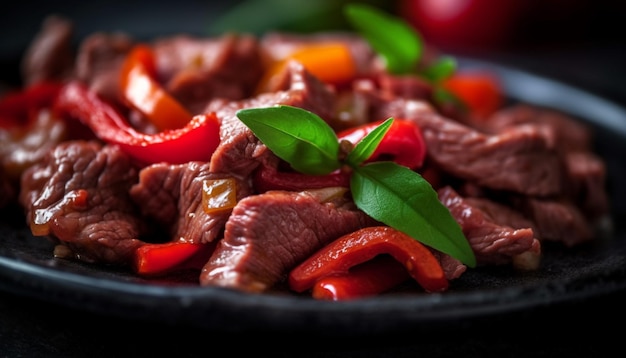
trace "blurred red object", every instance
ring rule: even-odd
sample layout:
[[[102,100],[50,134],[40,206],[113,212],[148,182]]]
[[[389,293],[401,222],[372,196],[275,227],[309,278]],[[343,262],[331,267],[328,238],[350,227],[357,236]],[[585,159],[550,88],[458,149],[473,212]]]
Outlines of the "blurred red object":
[[[528,2],[527,0],[400,0],[398,13],[417,28],[427,42],[445,49],[468,50],[490,48],[501,46],[511,38]]]
[[[621,13],[616,6],[608,7],[609,0],[435,0],[398,0],[396,9],[397,13],[415,27],[422,35],[426,42],[445,50],[458,51],[481,51],[499,49],[510,49],[522,46],[573,43],[595,35],[602,14],[611,13]]]

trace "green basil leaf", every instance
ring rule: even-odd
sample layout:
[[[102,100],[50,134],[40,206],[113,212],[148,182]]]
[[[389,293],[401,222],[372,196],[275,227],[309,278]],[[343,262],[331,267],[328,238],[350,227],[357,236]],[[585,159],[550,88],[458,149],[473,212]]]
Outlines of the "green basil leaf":
[[[353,166],[357,166],[369,158],[373,153],[386,134],[393,122],[393,118],[389,118],[369,133],[356,144],[354,148],[348,155],[346,159],[347,164]]]
[[[371,217],[403,232],[424,244],[449,255],[459,260],[470,267],[475,267],[476,259],[470,246],[459,225],[444,205],[439,201],[437,193],[427,181],[417,173],[407,168],[391,162],[377,162],[355,168],[350,182],[353,199],[356,205]]]
[[[444,56],[435,63],[430,66],[423,71],[423,75],[432,82],[437,83],[442,81],[451,76],[456,71],[457,67],[457,62],[455,58],[447,56]]]
[[[452,92],[446,89],[439,85],[434,87],[434,91],[433,96],[434,100],[437,104],[446,106],[447,105],[451,105],[457,108],[462,111],[468,111],[469,109],[466,103],[460,98]]]
[[[344,8],[344,12],[348,20],[354,28],[356,28],[378,54],[384,59],[388,71],[395,74],[404,74],[414,72],[416,66],[422,54],[423,48],[423,43],[420,36],[414,28],[404,21],[399,18],[388,14],[369,5],[363,4],[353,3],[347,4]]]
[[[222,11],[220,16],[210,22],[207,31],[209,35],[218,35],[235,32],[240,33],[252,33],[260,36],[271,31],[279,31],[305,33],[307,32],[326,31],[330,29],[345,27],[345,21],[340,14],[343,1],[329,0],[240,0],[241,1],[230,2],[229,6]]]
[[[300,108],[283,105],[271,107],[244,109],[237,111],[236,115],[273,153],[290,164],[292,168],[304,174],[317,175],[327,174],[339,168],[340,164],[338,159],[339,147],[338,139],[334,131],[325,121],[315,114]]]

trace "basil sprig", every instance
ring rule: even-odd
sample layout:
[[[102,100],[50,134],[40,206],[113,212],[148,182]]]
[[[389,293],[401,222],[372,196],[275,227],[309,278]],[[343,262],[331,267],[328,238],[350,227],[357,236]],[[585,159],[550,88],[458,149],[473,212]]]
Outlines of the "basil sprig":
[[[443,56],[427,68],[418,70],[418,64],[424,51],[424,44],[421,34],[403,19],[385,12],[373,6],[361,3],[351,3],[344,6],[344,14],[349,22],[363,37],[384,61],[388,72],[398,75],[414,74],[427,80],[433,85],[435,94],[434,100],[441,104],[450,104],[465,107],[460,99],[442,86],[442,82],[456,72],[457,64],[455,58],[448,56]]]
[[[470,267],[475,267],[476,260],[472,250],[460,227],[448,210],[438,199],[437,193],[427,181],[416,172],[392,162],[383,161],[363,164],[376,148],[392,124],[393,118],[390,118],[358,142],[345,159],[340,160],[338,138],[328,124],[316,114],[297,107],[281,105],[273,107],[241,109],[237,113],[237,117],[273,152],[288,163],[296,170],[306,174],[319,175],[327,174],[347,164],[352,170],[350,189],[356,206],[374,219],[403,232],[426,245],[454,257]]]
[[[423,48],[423,44],[419,34],[415,31],[405,21],[400,21],[395,17],[378,10],[372,6],[364,4],[352,3],[354,4],[347,4],[344,8],[344,12],[350,24],[359,31],[377,53],[384,59],[388,71],[397,74],[407,73],[413,70],[422,54]]]

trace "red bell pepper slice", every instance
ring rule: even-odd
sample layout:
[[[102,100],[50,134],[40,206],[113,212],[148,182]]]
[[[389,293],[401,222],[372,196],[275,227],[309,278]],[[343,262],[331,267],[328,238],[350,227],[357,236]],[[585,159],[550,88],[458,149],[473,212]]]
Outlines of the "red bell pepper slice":
[[[345,275],[354,266],[366,262],[381,254],[388,254],[404,265],[411,277],[417,281],[426,292],[441,292],[447,290],[449,284],[439,261],[427,247],[400,231],[387,226],[376,226],[364,228],[343,236],[322,248],[292,270],[289,275],[289,287],[296,292],[303,292],[312,288],[321,279],[335,275]]]
[[[412,121],[400,119],[395,119],[388,131],[376,149],[367,161],[368,162],[384,160],[392,160],[398,164],[413,169],[421,167],[425,159],[426,153],[426,145],[419,127]],[[337,134],[339,140],[347,140],[354,145],[384,121],[380,120],[344,130]]]
[[[334,172],[327,175],[310,175],[294,172],[281,171],[274,167],[266,165],[261,165],[255,173],[253,180],[253,184],[256,191],[260,193],[270,190],[278,190],[301,191],[309,189],[318,189],[330,187],[335,187],[339,186],[348,188],[350,184],[350,174],[340,171]]]
[[[51,107],[55,99],[63,86],[61,83],[44,81],[34,84],[19,91],[12,92],[7,94],[0,99],[0,128],[10,128],[16,126],[27,126],[41,108],[46,108]]]
[[[106,142],[119,145],[122,150],[135,159],[145,164],[164,162],[178,164],[193,161],[209,161],[220,142],[219,131],[220,123],[215,113],[197,115],[183,128],[172,130],[168,130],[152,135],[137,132],[113,107],[95,93],[87,89],[82,83],[72,82],[62,88],[56,101],[55,108],[65,114],[77,118],[91,129],[97,137]]]
[[[216,242],[207,243],[167,242],[169,243],[151,244],[147,244],[140,247],[135,251],[133,266],[136,273],[140,275],[149,276],[161,275],[187,269],[195,269],[200,270],[209,259],[215,248]]]
[[[312,297],[316,299],[338,301],[356,299],[379,294],[392,289],[410,278],[410,276],[404,266],[392,257],[387,255],[381,255],[366,262],[353,267],[346,274],[327,276],[318,280],[312,288]]]
[[[123,64],[121,71],[120,83],[122,92],[129,105],[139,111],[155,125],[158,130],[162,130],[182,128],[192,119],[192,115],[174,98],[162,87],[156,79],[157,75],[156,65],[154,55],[152,49],[145,45],[139,45],[135,46],[128,55]]]
[[[478,119],[485,119],[502,106],[504,98],[500,83],[497,77],[491,73],[481,72],[458,72],[443,82],[444,88],[456,95],[467,105],[471,113]]]

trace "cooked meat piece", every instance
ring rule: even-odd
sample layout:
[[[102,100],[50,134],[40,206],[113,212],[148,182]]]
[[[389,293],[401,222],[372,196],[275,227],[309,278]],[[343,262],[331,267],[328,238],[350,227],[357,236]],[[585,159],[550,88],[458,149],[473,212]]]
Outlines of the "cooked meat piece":
[[[55,15],[51,15],[45,18],[41,28],[35,37],[31,42],[24,55],[21,64],[22,81],[26,85],[42,81],[57,80],[62,80],[73,75],[74,53],[72,46],[72,39],[74,28],[72,22],[60,16]]]
[[[54,117],[51,111],[47,109],[43,109],[37,113],[35,118],[25,128],[15,128],[11,130],[0,129],[0,165],[4,170],[5,175],[9,176],[10,180],[17,183],[23,171],[30,166],[38,162],[46,155],[59,143],[64,140],[68,139],[68,127],[67,123]]]
[[[208,179],[220,179],[229,177],[224,174],[209,173],[209,163],[193,162],[183,164],[173,165],[165,163],[154,164],[141,170],[139,176],[139,182],[131,188],[130,195],[140,209],[143,215],[153,220],[168,231],[172,240],[197,243],[207,243],[222,235],[225,223],[231,211],[208,214],[203,209],[202,202],[203,182]],[[237,181],[237,199],[240,200],[252,193],[249,182],[242,180]]]
[[[323,246],[343,235],[364,227],[375,225],[375,221],[361,211],[355,208],[354,204],[344,198],[321,202],[314,191],[297,192],[279,191],[269,191],[263,194],[250,196],[240,201],[234,209],[226,225],[225,236],[219,243],[211,258],[204,267],[200,276],[200,284],[206,286],[216,285],[249,292],[263,292],[269,290],[286,278],[290,270]]]
[[[143,243],[138,239],[145,230],[134,205],[129,196],[128,191],[137,178],[137,172],[128,157],[115,146],[102,146],[99,142],[69,141],[60,144],[47,155],[42,162],[29,168],[22,177],[19,199],[26,211],[27,221],[34,236],[48,236],[57,239],[72,250],[76,258],[85,261],[127,265],[135,249]]]
[[[508,205],[494,201],[486,197],[469,197],[465,196],[463,200],[469,205],[482,211],[495,222],[499,224],[511,227],[515,229],[531,228],[536,234],[537,230],[533,222],[533,221],[527,218],[519,211]]]
[[[235,176],[247,177],[256,168],[266,155],[273,155],[236,116],[236,112],[243,108],[268,107],[280,104],[300,107],[315,113],[324,119],[333,115],[333,95],[329,88],[324,85],[308,73],[301,64],[293,63],[289,66],[290,72],[290,84],[288,90],[272,93],[262,94],[243,101],[229,101],[217,100],[210,103],[204,112],[216,112],[221,121],[221,128],[220,132],[221,142],[211,159],[211,172],[228,173]]]
[[[77,78],[87,84],[89,88],[108,101],[121,107],[125,104],[120,88],[119,77],[120,79],[120,68],[128,53],[135,43],[134,39],[128,35],[123,33],[110,33],[98,32],[90,35],[83,40],[80,44],[76,59],[76,74]]]
[[[448,255],[436,250],[432,249],[433,254],[437,257],[448,280],[452,280],[458,278],[467,270],[467,266],[457,259],[453,258],[452,256]]]
[[[565,154],[568,178],[569,197],[589,219],[591,222],[602,218],[608,215],[610,210],[609,199],[606,189],[606,164],[602,159],[592,152],[577,151],[573,151]]]
[[[546,240],[562,242],[567,246],[571,247],[593,239],[594,235],[592,227],[587,219],[581,212],[571,201],[565,200],[542,199],[529,197],[521,197],[513,201],[517,203],[515,204],[525,215],[533,220],[537,229],[537,236],[542,241]]]
[[[456,177],[474,182],[478,185],[493,189],[511,191],[536,196],[559,195],[563,189],[563,177],[564,165],[556,150],[550,147],[545,138],[536,126],[517,126],[493,135],[487,135],[472,128],[437,114],[427,103],[413,100],[395,99],[375,109],[380,114],[374,117],[391,117],[408,119],[416,122],[421,129],[428,149],[427,158],[443,170]]]
[[[471,204],[450,187],[447,186],[438,190],[440,201],[449,209],[453,216],[460,225],[474,252],[479,265],[490,265],[511,264],[516,256],[527,253],[531,253],[535,256],[541,256],[541,246],[539,240],[535,238],[532,228],[515,228],[498,223],[486,212]]]
[[[212,38],[198,38],[187,35],[179,35],[158,39],[153,43],[160,80],[168,91],[193,113],[200,113],[206,106],[211,99],[219,98],[229,100],[240,100],[251,96],[262,73],[259,45],[257,38],[250,35],[232,33]]]
[[[398,97],[403,98],[412,99],[431,100],[434,90],[433,86],[428,81],[417,76],[403,76],[393,75],[386,73],[382,73],[377,76],[377,82],[383,97],[394,98]]]
[[[474,124],[492,133],[496,133],[518,125],[532,124],[542,127],[549,141],[564,152],[575,151],[587,151],[591,149],[592,138],[593,134],[590,127],[562,113],[525,104],[519,104],[501,109],[484,122]]]

